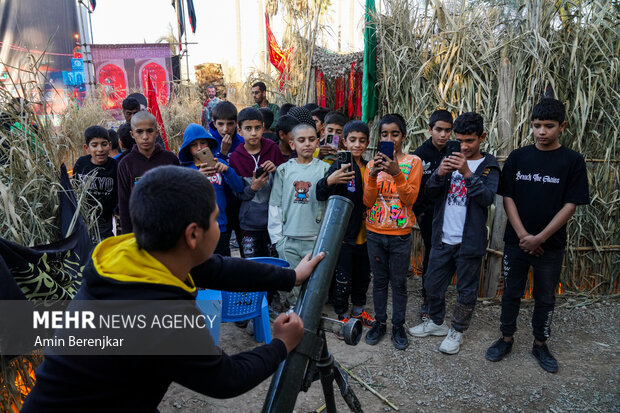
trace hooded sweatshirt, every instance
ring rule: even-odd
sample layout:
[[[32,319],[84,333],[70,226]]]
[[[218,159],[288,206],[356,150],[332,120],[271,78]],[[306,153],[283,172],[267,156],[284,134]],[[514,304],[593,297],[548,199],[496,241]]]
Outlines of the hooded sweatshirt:
[[[45,359],[36,372],[37,381],[22,409],[22,413],[43,412],[155,412],[172,381],[211,397],[228,398],[245,393],[270,376],[286,357],[286,348],[281,340],[275,339],[270,343],[249,351],[230,356],[222,351],[214,355],[150,356],[133,355],[71,356],[46,354]],[[83,272],[83,284],[67,310],[71,311],[82,300],[134,300],[123,302],[141,314],[141,300],[164,300],[172,306],[194,316],[200,314],[195,302],[196,286],[237,291],[258,291],[272,289],[291,290],[295,281],[294,270],[238,259],[223,258],[217,255],[193,269],[184,282],[175,276],[159,261],[138,246],[133,234],[105,239],[96,247]],[[175,329],[163,329],[147,347],[161,348],[179,333]],[[214,346],[213,342],[207,329],[197,329],[192,338],[192,345]],[[126,330],[139,336],[146,331],[137,328]],[[72,329],[65,329],[69,335]]]
[[[487,239],[487,229],[486,224],[488,213],[488,208],[494,201],[498,186],[500,174],[499,164],[494,156],[483,152],[484,159],[469,178],[464,179],[462,191],[466,193],[466,212],[459,254],[463,256],[482,256],[486,253]],[[425,190],[429,198],[435,201],[435,206],[432,227],[432,249],[443,249],[443,229],[446,200],[450,191],[452,173],[440,177],[437,168],[428,181]]]
[[[209,177],[210,182],[213,184],[216,195],[216,200],[219,210],[217,221],[221,232],[227,232],[227,221],[226,210],[227,202],[226,187],[235,192],[239,192],[243,191],[243,182],[231,166],[227,171],[222,174],[218,173]],[[191,143],[199,139],[207,139],[209,147],[214,156],[218,154],[220,146],[218,141],[200,125],[196,124],[191,124],[185,129],[183,142],[179,152],[179,160],[182,166],[195,169],[199,169],[200,164],[196,164],[191,152],[190,147]],[[228,165],[225,160],[218,158],[219,162]]]
[[[236,150],[230,155],[230,164],[242,178],[245,185],[243,191],[235,193],[242,201],[239,215],[240,225],[243,230],[250,231],[263,231],[267,230],[268,224],[268,215],[270,194],[273,182],[273,173],[266,185],[258,191],[253,191],[251,188],[252,176],[255,170],[266,161],[271,161],[277,167],[285,161],[277,144],[265,138],[261,138],[261,148],[259,153],[255,155],[249,154],[243,145],[238,146]]]
[[[131,192],[133,187],[146,172],[158,166],[167,165],[179,165],[178,159],[174,153],[163,150],[159,144],[155,144],[155,148],[149,159],[139,151],[138,145],[134,145],[131,151],[127,155],[123,157],[118,166],[117,172],[119,212],[122,232],[127,233],[132,232],[132,226],[129,211],[129,201]]]

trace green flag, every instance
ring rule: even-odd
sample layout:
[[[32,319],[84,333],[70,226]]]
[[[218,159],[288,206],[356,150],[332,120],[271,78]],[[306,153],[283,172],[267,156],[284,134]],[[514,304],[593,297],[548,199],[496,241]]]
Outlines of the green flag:
[[[365,13],[364,48],[364,58],[362,90],[362,121],[367,122],[375,116],[377,112],[377,96],[376,83],[377,79],[376,68],[376,48],[377,44],[376,37],[376,28],[371,15],[375,13],[375,0],[366,0]]]

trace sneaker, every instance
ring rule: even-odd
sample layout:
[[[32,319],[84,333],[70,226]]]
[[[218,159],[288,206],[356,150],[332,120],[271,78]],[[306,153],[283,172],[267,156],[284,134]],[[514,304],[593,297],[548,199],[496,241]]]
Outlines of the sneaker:
[[[356,315],[352,315],[352,318],[355,318],[360,320],[364,326],[369,327],[371,327],[375,321],[375,319],[370,316],[364,309],[361,313]]]
[[[336,338],[337,338],[340,340],[344,340],[344,333],[345,325],[342,325],[342,326],[338,332],[339,333],[335,333]],[[340,321],[346,324],[349,320],[348,318],[341,318],[341,316],[338,316],[339,321]]]
[[[375,321],[370,329],[365,336],[365,340],[367,344],[372,345],[376,345],[382,338],[386,332],[386,324],[381,323],[377,321]]]
[[[532,353],[538,361],[540,366],[546,371],[552,373],[556,373],[558,370],[558,365],[557,361],[550,352],[546,344],[538,345],[534,344],[532,349]]]
[[[459,332],[452,328],[450,328],[448,334],[441,344],[439,348],[440,351],[446,354],[457,354],[460,349],[460,345],[463,340],[463,333]]]
[[[392,330],[392,341],[395,348],[399,350],[404,350],[408,347],[409,343],[405,330],[403,326],[399,327],[394,327]]]
[[[505,341],[503,337],[501,337],[489,347],[486,353],[485,358],[490,361],[495,362],[502,360],[506,356],[510,353],[514,342],[514,339],[509,342]]]
[[[424,322],[416,326],[409,329],[409,334],[415,337],[426,337],[430,335],[435,336],[444,336],[448,334],[449,329],[445,322],[440,325],[435,324],[429,317]]]

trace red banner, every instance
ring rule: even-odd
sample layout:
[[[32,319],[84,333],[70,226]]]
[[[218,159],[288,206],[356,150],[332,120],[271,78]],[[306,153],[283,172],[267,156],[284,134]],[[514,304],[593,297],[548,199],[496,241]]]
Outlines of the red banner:
[[[285,52],[281,49],[270,27],[267,14],[265,14],[265,20],[267,36],[269,47],[269,57],[270,61],[280,73],[280,90],[282,90],[285,82],[288,78],[287,72],[289,68],[290,60],[290,56],[293,49],[291,47]]]
[[[151,80],[150,76],[147,76],[147,95],[149,111],[156,117],[157,122],[159,126],[160,132],[165,145],[165,149],[169,151],[169,147],[165,130],[162,116],[160,111],[157,97],[157,93],[155,89]]]
[[[356,100],[355,109],[355,117],[361,118],[362,114],[362,87],[363,75],[360,71],[355,74],[355,102]]]
[[[352,61],[348,81],[348,113],[349,117],[353,117],[355,110],[354,104],[355,84],[355,67],[356,63]]]
[[[345,81],[343,77],[335,79],[335,101],[334,110],[339,111],[344,107],[345,95]]]
[[[316,88],[317,100],[317,104],[322,107],[326,107],[326,102],[325,83],[325,79],[324,75],[322,71],[316,68]]]

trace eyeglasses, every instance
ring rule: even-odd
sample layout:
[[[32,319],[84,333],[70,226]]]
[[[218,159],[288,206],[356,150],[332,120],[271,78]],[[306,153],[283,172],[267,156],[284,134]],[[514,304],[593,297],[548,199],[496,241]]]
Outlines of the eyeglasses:
[[[155,132],[155,129],[153,128],[150,128],[146,129],[137,129],[136,128],[135,133],[139,135],[144,133],[145,132],[149,134],[151,134]]]

